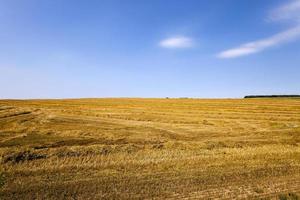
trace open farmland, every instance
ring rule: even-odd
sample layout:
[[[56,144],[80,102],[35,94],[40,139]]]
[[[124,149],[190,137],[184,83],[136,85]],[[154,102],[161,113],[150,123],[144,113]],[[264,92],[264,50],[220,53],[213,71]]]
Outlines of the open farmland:
[[[0,107],[0,188],[0,199],[143,199],[147,198],[190,199],[246,199],[296,199],[300,192],[300,98],[262,99],[125,99],[25,100],[0,100]]]

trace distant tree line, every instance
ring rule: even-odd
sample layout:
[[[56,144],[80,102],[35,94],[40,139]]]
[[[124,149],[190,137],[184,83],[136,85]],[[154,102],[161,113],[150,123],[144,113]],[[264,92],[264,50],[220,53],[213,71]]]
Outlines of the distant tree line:
[[[289,98],[293,97],[292,98],[296,97],[300,98],[300,95],[248,95],[243,98]]]

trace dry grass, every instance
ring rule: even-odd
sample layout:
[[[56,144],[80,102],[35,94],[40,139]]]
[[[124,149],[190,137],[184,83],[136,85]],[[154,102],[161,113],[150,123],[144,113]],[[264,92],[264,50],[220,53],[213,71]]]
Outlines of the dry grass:
[[[91,99],[57,100],[0,100],[0,107],[0,188],[0,199],[145,199],[149,198],[188,199],[261,199],[298,198],[300,190],[300,99],[285,99],[200,99]]]

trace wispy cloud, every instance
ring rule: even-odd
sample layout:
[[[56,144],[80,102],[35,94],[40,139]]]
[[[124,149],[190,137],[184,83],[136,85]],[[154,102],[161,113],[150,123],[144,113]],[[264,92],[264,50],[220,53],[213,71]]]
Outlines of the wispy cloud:
[[[291,21],[300,22],[300,0],[294,0],[287,4],[282,6],[271,11],[269,15],[269,20],[274,21],[278,21],[287,20]]]
[[[243,44],[238,47],[227,50],[220,53],[218,55],[219,58],[233,58],[237,57],[251,54],[259,52],[271,47],[285,43],[293,40],[299,37],[300,37],[300,26],[296,26],[298,27],[295,27],[267,38],[247,43]]]
[[[282,20],[295,21],[296,25],[289,29],[281,32],[269,37],[254,41],[246,43],[234,48],[228,49],[219,53],[216,57],[223,58],[234,58],[260,52],[268,48],[295,40],[295,39],[300,38],[300,0],[294,0],[287,4],[282,6],[272,11],[269,17],[272,21],[277,21]]]
[[[177,37],[173,37],[167,38],[159,42],[159,46],[163,47],[164,48],[176,49],[177,48],[189,48],[193,46],[193,40],[191,38],[183,36],[175,36]]]

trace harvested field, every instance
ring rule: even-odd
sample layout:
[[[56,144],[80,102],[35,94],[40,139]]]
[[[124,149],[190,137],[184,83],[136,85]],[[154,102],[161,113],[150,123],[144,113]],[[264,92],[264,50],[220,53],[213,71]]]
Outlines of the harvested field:
[[[0,199],[174,199],[300,199],[300,98],[228,99],[121,99],[79,99],[57,100],[0,100],[0,107]]]

